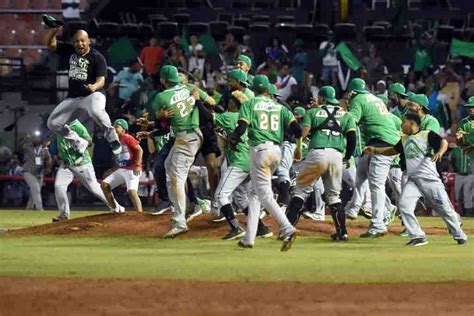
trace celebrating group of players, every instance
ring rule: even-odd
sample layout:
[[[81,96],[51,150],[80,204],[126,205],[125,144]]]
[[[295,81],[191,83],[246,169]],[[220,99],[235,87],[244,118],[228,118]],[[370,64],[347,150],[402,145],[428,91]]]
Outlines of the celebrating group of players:
[[[459,244],[466,245],[467,235],[462,231],[460,221],[450,202],[436,167],[448,147],[448,143],[438,135],[439,129],[436,119],[428,114],[428,100],[425,95],[405,93],[403,85],[396,83],[390,86],[389,97],[396,106],[392,114],[389,110],[383,96],[376,96],[369,92],[363,80],[356,78],[351,81],[343,98],[337,101],[334,87],[322,86],[308,111],[299,107],[292,110],[277,99],[277,91],[265,75],[250,76],[251,58],[242,54],[236,61],[236,68],[228,73],[228,84],[231,91],[223,113],[214,112],[215,101],[196,86],[187,83],[186,77],[173,66],[163,66],[160,71],[160,80],[164,90],[156,95],[152,102],[151,118],[143,117],[136,121],[142,130],[135,136],[155,141],[157,152],[155,158],[163,171],[156,175],[164,179],[165,186],[157,181],[160,197],[168,196],[173,211],[171,228],[163,237],[172,238],[187,232],[186,201],[189,194],[188,173],[199,152],[206,156],[214,215],[225,217],[231,229],[224,239],[239,239],[238,246],[252,249],[257,236],[268,237],[273,234],[260,218],[263,209],[280,225],[278,236],[282,241],[281,251],[289,250],[298,234],[296,227],[306,200],[312,192],[324,192],[324,199],[330,210],[335,226],[335,233],[330,237],[336,241],[348,241],[346,218],[354,219],[363,205],[371,212],[370,227],[360,238],[383,237],[398,208],[410,240],[408,245],[419,246],[429,243],[414,214],[418,199],[422,197],[445,221],[450,233]],[[69,212],[65,188],[74,176],[115,212],[123,212],[124,208],[115,201],[112,189],[125,183],[135,209],[141,213],[142,208],[137,192],[142,163],[142,150],[137,139],[128,133],[128,122],[120,118],[112,124],[105,110],[105,97],[102,90],[105,80],[105,60],[91,45],[86,31],[75,32],[74,46],[56,42],[57,27],[51,30],[47,45],[69,59],[69,96],[55,108],[48,121],[48,127],[58,135],[59,155],[64,163],[57,176],[62,203],[58,203],[60,214],[56,220],[68,219]],[[87,149],[92,139],[76,117],[79,109],[85,111],[104,128],[119,167],[98,186]],[[470,98],[471,115],[457,134],[460,143],[467,146],[474,144],[474,99]],[[218,153],[216,131],[225,139],[225,159],[219,175],[216,157]],[[341,200],[343,177],[353,190],[352,199],[344,206]],[[245,229],[236,221],[234,204],[248,216]],[[278,176],[278,201],[274,196],[271,177]],[[396,205],[392,204],[386,193],[387,182],[395,195]],[[292,190],[290,174],[296,174],[296,182]]]

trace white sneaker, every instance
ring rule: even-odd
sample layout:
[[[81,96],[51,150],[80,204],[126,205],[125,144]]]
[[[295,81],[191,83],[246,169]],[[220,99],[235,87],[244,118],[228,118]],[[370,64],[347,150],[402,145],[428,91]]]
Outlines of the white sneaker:
[[[302,213],[303,217],[309,219],[316,221],[325,221],[325,218],[320,216],[315,213],[313,213],[311,212],[307,211]]]

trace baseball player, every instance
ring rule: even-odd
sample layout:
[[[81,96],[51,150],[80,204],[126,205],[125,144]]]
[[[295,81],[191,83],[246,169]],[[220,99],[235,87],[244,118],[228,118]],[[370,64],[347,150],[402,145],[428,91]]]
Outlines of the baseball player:
[[[365,81],[359,78],[353,78],[349,84],[350,95],[351,99],[349,107],[349,111],[364,131],[367,145],[377,147],[385,147],[395,145],[400,139],[399,133],[395,126],[383,101],[367,91]],[[386,223],[384,222],[385,214],[385,184],[393,157],[376,154],[372,154],[367,157],[367,163],[361,166],[368,169],[367,176],[371,193],[372,203],[372,215],[370,227],[367,232],[360,235],[363,238],[372,238],[385,235],[387,231]],[[357,178],[357,187],[366,179],[362,176]],[[362,163],[359,159],[359,167]]]
[[[247,56],[242,54],[243,55],[239,55],[237,59],[235,64],[236,68],[237,68],[243,71],[247,76],[247,82],[248,86],[253,86],[253,82],[254,76],[249,73],[252,66],[252,62],[251,58]]]
[[[310,153],[303,162],[303,166],[296,180],[296,184],[287,215],[290,222],[294,225],[298,222],[302,206],[315,182],[321,177],[325,188],[325,198],[331,210],[331,214],[336,228],[336,233],[331,236],[333,240],[344,241],[348,239],[345,223],[345,213],[340,197],[340,192],[342,188],[343,160],[348,161],[353,154],[356,144],[355,123],[351,115],[339,107],[339,102],[335,97],[335,89],[330,86],[324,86],[319,90],[317,103],[320,105],[307,111],[302,123],[303,129],[303,138],[311,133]],[[342,155],[345,150],[345,156]]]
[[[228,75],[228,80],[229,86],[231,91],[239,91],[243,92],[245,96],[249,99],[253,98],[255,95],[253,91],[248,88],[249,85],[248,80],[247,73],[240,69],[235,69],[231,71],[230,71]]]
[[[441,160],[448,147],[447,141],[443,139],[435,132],[428,130],[421,130],[421,119],[417,114],[409,113],[405,115],[402,128],[404,134],[396,145],[387,147],[378,147],[370,146],[366,147],[365,152],[371,154],[392,156],[396,154],[401,154],[406,162],[406,170],[408,178],[407,182],[403,188],[399,206],[400,212],[407,231],[410,237],[410,241],[406,244],[409,246],[422,246],[428,243],[425,235],[418,222],[414,213],[418,199],[422,197],[431,202],[435,211],[442,217],[446,224],[450,233],[459,245],[466,245],[467,241],[467,236],[462,230],[457,216],[451,204],[447,193],[437,171],[435,162]],[[434,150],[435,154],[431,155]]]
[[[391,112],[395,115],[401,120],[402,120],[404,116],[408,109],[406,105],[407,105],[407,99],[408,95],[405,93],[406,91],[405,87],[399,83],[393,83],[389,85],[388,93],[388,97],[392,107]]]
[[[165,162],[165,170],[170,180],[167,184],[169,197],[174,209],[172,220],[172,228],[163,236],[166,238],[173,238],[188,231],[185,215],[186,209],[186,195],[185,186],[189,171],[194,161],[195,156],[202,144],[202,135],[199,129],[199,114],[195,107],[196,98],[199,98],[199,93],[193,95],[186,85],[182,84],[182,79],[179,75],[176,67],[169,65],[161,67],[160,74],[160,80],[165,89],[157,95],[153,101],[153,105],[156,110],[156,118],[159,120],[167,120],[174,135],[175,139],[173,146]]]
[[[128,194],[137,212],[143,212],[141,201],[138,195],[139,178],[142,170],[142,161],[143,151],[139,144],[139,141],[129,134],[127,133],[128,129],[128,123],[123,119],[117,119],[113,124],[119,137],[120,143],[122,147],[121,152],[116,158],[118,168],[102,181],[101,187],[107,200],[112,208],[116,208],[115,200],[112,191],[115,188],[125,183],[126,185]]]
[[[91,41],[86,31],[82,30],[78,30],[74,35],[74,45],[57,41],[56,36],[62,27],[54,24],[48,24],[54,26],[49,32],[46,43],[49,48],[53,50],[61,57],[69,60],[69,86],[67,98],[60,103],[52,112],[48,118],[47,125],[50,130],[70,142],[74,149],[82,153],[86,150],[89,144],[75,132],[70,129],[68,123],[78,117],[80,111],[87,112],[90,117],[104,130],[106,139],[109,143],[114,154],[119,155],[121,148],[117,135],[112,125],[109,116],[105,110],[106,100],[104,90],[104,86],[107,73],[107,67],[105,59],[98,51],[91,47]]]
[[[70,213],[70,207],[67,192],[67,188],[75,178],[90,192],[100,200],[110,207],[112,212],[120,213],[126,210],[114,200],[115,207],[110,206],[102,190],[100,185],[97,181],[92,163],[91,157],[88,150],[81,154],[72,148],[69,142],[60,136],[56,136],[58,155],[62,162],[56,174],[54,186],[56,202],[59,210],[59,215],[51,220],[55,222],[69,219]],[[76,119],[69,124],[71,130],[75,132],[82,138],[92,144],[92,139],[84,125],[80,121]]]
[[[257,75],[253,81],[252,90],[256,93],[256,97],[243,104],[240,110],[238,124],[234,132],[228,137],[231,144],[237,144],[248,128],[250,151],[250,175],[252,183],[252,188],[249,193],[249,208],[247,220],[247,231],[244,237],[239,241],[238,245],[243,248],[250,248],[254,246],[261,206],[268,211],[280,226],[283,243],[280,251],[286,251],[290,249],[297,235],[297,231],[289,222],[273,196],[271,178],[280,162],[281,154],[279,146],[282,141],[285,126],[290,125],[299,145],[295,154],[296,158],[301,158],[301,128],[290,111],[285,107],[269,98],[269,79],[264,75]]]
[[[244,236],[245,231],[236,220],[232,203],[232,195],[237,192],[237,196],[234,195],[234,200],[239,208],[248,214],[248,201],[247,194],[249,187],[249,172],[250,168],[249,155],[249,149],[247,131],[242,136],[240,142],[234,147],[230,146],[226,146],[226,157],[227,167],[222,174],[216,192],[216,198],[220,211],[225,217],[230,226],[230,232],[222,239],[227,240],[233,240]],[[249,100],[242,91],[233,91],[228,107],[229,112],[213,114],[214,123],[223,130],[228,135],[232,133],[237,125],[239,117],[239,110],[242,104]],[[268,228],[259,217],[256,237],[270,237],[274,234]]]
[[[421,124],[420,129],[423,130],[430,130],[434,132],[439,134],[441,128],[439,123],[436,118],[429,114],[430,111],[429,106],[429,101],[425,94],[414,94],[409,96],[407,105],[408,109],[411,113],[415,113],[419,116],[421,120]]]
[[[465,216],[471,214],[474,210],[473,211],[474,203],[474,189],[473,185],[474,181],[474,177],[471,173],[470,166],[470,162],[468,154],[464,152],[462,148],[456,145],[452,150],[450,154],[450,161],[456,174],[454,183],[455,199],[458,204],[462,207]]]

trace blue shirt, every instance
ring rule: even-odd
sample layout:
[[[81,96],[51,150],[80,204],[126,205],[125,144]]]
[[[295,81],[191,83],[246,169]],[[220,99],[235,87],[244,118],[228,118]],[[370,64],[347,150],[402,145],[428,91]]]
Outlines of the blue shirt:
[[[132,73],[127,70],[121,70],[117,75],[114,82],[121,84],[118,89],[119,98],[127,101],[131,99],[132,94],[139,89],[141,84],[144,80],[142,74],[137,72],[138,73]]]

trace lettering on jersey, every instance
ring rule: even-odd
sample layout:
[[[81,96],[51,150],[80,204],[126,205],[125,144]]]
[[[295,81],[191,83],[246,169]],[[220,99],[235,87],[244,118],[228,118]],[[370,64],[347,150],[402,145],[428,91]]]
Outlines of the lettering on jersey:
[[[255,104],[254,109],[256,111],[266,111],[264,112],[280,111],[281,109],[281,105],[277,103],[273,102],[268,102],[262,101],[264,102],[257,102],[259,103]]]
[[[177,103],[186,99],[190,96],[190,92],[188,89],[184,88],[177,90],[176,91],[171,98],[170,103],[173,104]]]
[[[70,67],[69,68],[69,78],[73,80],[82,81],[87,81],[88,77],[88,69],[90,61],[83,57],[75,55],[77,54],[72,54],[69,60]]]
[[[315,116],[318,117],[328,117],[327,112],[322,109],[320,109],[320,110],[316,112]],[[341,109],[339,109],[335,114],[334,116],[337,118],[343,117],[346,112],[344,111],[346,110]],[[330,111],[333,111],[333,109],[332,107],[328,107],[329,112]]]

